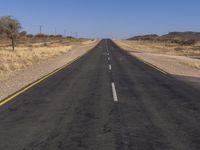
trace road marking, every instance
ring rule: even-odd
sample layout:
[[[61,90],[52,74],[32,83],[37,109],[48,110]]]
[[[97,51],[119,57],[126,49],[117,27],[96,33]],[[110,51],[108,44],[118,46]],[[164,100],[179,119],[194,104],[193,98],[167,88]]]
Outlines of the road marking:
[[[106,39],[105,44],[106,42],[106,48],[107,52],[109,52],[108,49],[108,44]]]
[[[161,72],[166,75],[168,75],[168,73],[160,68],[144,60],[140,58],[135,56],[135,58],[136,58],[144,63],[149,66],[152,67],[160,72]]]
[[[112,69],[111,65],[109,65],[109,69],[111,72]]]
[[[111,86],[112,84],[112,88],[113,100],[116,102],[118,102],[118,99],[116,90],[114,82],[112,82]]]
[[[69,62],[63,66],[57,69],[50,73],[39,79],[27,86],[23,88],[14,94],[5,99],[1,101],[0,102],[0,107],[4,105],[10,101],[23,93],[36,85],[48,78],[53,75],[62,70],[79,59],[91,51],[93,49],[89,49],[88,51],[80,56]]]
[[[110,61],[110,57],[108,57],[108,61]]]
[[[144,63],[148,65],[161,72],[164,74],[168,74],[168,73],[161,69],[157,67],[152,64],[149,63],[145,61],[143,61]]]
[[[108,56],[111,54],[107,53]]]

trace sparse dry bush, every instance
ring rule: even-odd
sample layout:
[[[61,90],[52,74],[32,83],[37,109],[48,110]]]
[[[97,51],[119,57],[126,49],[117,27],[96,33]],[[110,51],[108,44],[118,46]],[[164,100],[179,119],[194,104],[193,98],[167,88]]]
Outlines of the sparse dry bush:
[[[47,35],[43,34],[40,33],[40,34],[35,35],[35,38],[44,38],[49,37]]]
[[[171,43],[176,43],[177,44],[182,45],[185,46],[183,45],[188,46],[193,45],[197,42],[193,39],[189,39],[191,40],[171,40]]]
[[[29,38],[33,38],[35,36],[32,34],[28,34],[27,37]]]
[[[174,50],[177,51],[182,51],[184,49],[180,47],[175,47]]]
[[[10,16],[2,16],[4,17],[0,17],[0,33],[2,33],[6,35],[8,39],[9,38],[11,40],[12,44],[12,48],[14,51],[15,47],[15,42],[18,36],[19,32],[20,28],[21,30],[21,25],[19,21]]]

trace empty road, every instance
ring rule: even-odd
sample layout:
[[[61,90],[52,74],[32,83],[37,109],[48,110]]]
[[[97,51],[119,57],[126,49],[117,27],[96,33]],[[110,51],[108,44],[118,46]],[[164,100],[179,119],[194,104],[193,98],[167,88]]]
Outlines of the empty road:
[[[152,67],[133,57],[113,43],[111,40],[102,40],[95,48],[77,61],[41,82],[4,105],[0,109],[0,150],[200,150],[200,89],[196,89],[187,84],[176,79],[167,74],[163,73]]]

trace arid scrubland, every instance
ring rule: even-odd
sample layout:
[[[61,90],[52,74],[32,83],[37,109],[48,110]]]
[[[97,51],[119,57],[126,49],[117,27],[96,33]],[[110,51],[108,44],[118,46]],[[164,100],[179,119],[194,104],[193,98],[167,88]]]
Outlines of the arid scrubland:
[[[24,69],[34,64],[47,59],[58,56],[71,50],[74,46],[88,44],[93,41],[88,40],[78,39],[73,39],[61,38],[59,39],[43,40],[43,43],[41,39],[38,40],[34,39],[34,42],[29,40],[21,42],[18,43],[14,51],[11,48],[6,42],[1,42],[0,45],[0,74],[7,72]]]
[[[200,42],[198,42],[193,45],[181,45],[176,43],[166,42],[153,41],[141,40],[124,40],[120,42],[127,46],[132,47],[136,50],[138,51],[152,53],[156,53],[172,55],[187,56],[199,56],[200,58]]]
[[[200,33],[192,32],[186,32],[180,33],[174,32],[163,36],[151,35],[139,36],[135,37],[125,40],[115,40],[116,43],[131,54],[139,58],[144,61],[148,62],[156,66],[161,69],[162,69],[171,74],[181,76],[195,77],[199,78],[200,76]]]

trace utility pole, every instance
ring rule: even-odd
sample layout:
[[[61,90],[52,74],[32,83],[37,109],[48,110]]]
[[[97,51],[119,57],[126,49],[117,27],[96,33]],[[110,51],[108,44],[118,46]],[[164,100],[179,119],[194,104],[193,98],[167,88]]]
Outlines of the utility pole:
[[[56,36],[57,34],[57,28],[55,26],[54,30]]]
[[[66,30],[64,30],[64,35],[66,38]]]
[[[39,28],[39,32],[41,35],[42,31],[42,25],[40,25]]]

